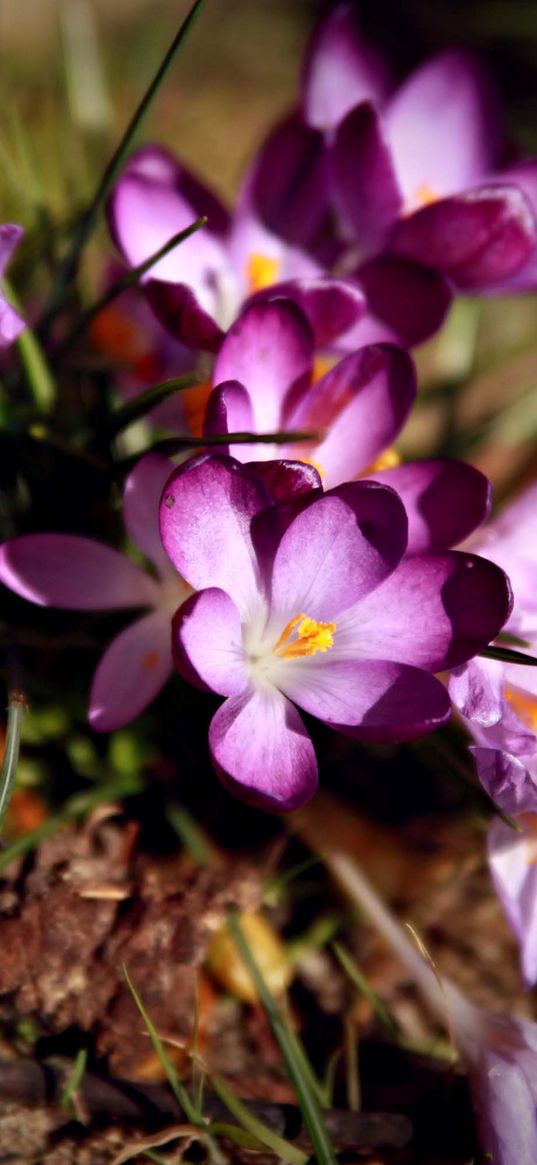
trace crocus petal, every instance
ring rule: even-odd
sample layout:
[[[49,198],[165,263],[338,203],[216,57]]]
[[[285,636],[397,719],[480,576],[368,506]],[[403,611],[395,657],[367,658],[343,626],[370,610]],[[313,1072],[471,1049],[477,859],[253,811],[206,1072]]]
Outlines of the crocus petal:
[[[246,388],[236,380],[230,380],[215,386],[209,397],[204,424],[204,435],[209,436],[243,432],[256,432],[256,428],[251,399]],[[251,460],[259,452],[259,445],[253,444],[237,444],[233,446],[233,455],[237,461],[244,462]],[[267,456],[272,456],[271,447],[268,447]],[[223,452],[230,453],[229,447],[223,447]]]
[[[338,337],[359,322],[365,314],[366,306],[365,296],[356,283],[348,279],[324,277],[293,279],[275,284],[253,297],[252,301],[257,303],[261,300],[290,299],[301,309],[311,327],[316,348],[328,346]]]
[[[504,666],[497,660],[476,658],[451,672],[449,683],[449,692],[453,703],[465,718],[486,729],[498,723],[502,714],[504,702],[503,696]]]
[[[406,351],[396,346],[379,344],[365,347],[343,359],[312,388],[291,418],[292,428],[325,432],[319,443],[308,449],[308,454],[321,469],[325,486],[330,487],[366,471],[371,462],[394,440],[405,421],[415,399],[416,379],[413,362]],[[295,452],[299,458],[301,450],[298,445]]]
[[[402,210],[402,199],[389,147],[384,135],[380,116],[373,106],[364,103],[351,111],[338,128],[332,150],[335,190],[338,205],[352,227],[356,241],[365,254],[370,254],[381,248],[390,229]]]
[[[159,506],[163,489],[175,466],[169,459],[159,453],[147,453],[136,465],[126,479],[123,500],[123,517],[126,528],[130,536],[143,552],[153,563],[160,573],[168,573],[170,568],[169,559],[162,546],[159,528]]]
[[[205,310],[193,288],[183,283],[170,283],[154,279],[150,279],[145,286],[148,300],[157,318],[174,338],[194,349],[213,352],[218,350],[223,334],[210,311]]]
[[[426,62],[398,90],[386,109],[386,132],[391,145],[397,172],[408,208],[413,210],[420,205],[423,191],[433,198],[457,192],[475,184],[494,164],[498,151],[501,127],[498,104],[491,82],[482,65],[468,53],[454,50],[443,53]]]
[[[440,682],[420,669],[383,661],[332,659],[331,650],[325,655],[299,660],[283,661],[278,680],[280,689],[304,710],[340,730],[364,740],[399,741],[411,739],[433,730],[449,719],[451,708],[447,692]]]
[[[220,774],[231,786],[234,793],[251,803],[276,810],[289,810],[305,804],[316,792],[318,774],[314,750],[299,713],[287,699],[274,688],[268,686],[248,690],[242,695],[227,700],[214,716],[209,730],[209,742],[212,759]]]
[[[476,556],[451,551],[444,554],[406,557],[383,584],[361,601],[341,621],[340,639],[353,645],[359,657],[393,659],[432,671],[438,671],[457,665],[474,656],[495,638],[509,615],[512,598],[508,578],[493,564]]]
[[[416,345],[434,335],[444,321],[452,301],[452,293],[450,285],[444,276],[421,263],[416,263],[394,255],[382,255],[363,263],[355,273],[366,295],[370,310],[377,317],[389,326],[402,343],[409,347]]]
[[[387,93],[388,85],[387,68],[380,54],[366,42],[360,31],[354,6],[348,2],[338,5],[316,29],[306,55],[303,82],[303,109],[308,123],[316,128],[329,129],[337,124],[347,112],[360,102],[366,100],[381,102]]]
[[[11,305],[0,290],[0,350],[9,347],[18,337],[26,326],[24,321]],[[24,233],[24,229],[16,224],[6,223],[0,225],[0,278],[2,277],[12,255]]]
[[[210,690],[225,696],[239,695],[249,684],[239,611],[229,596],[222,589],[210,588],[191,596],[180,608],[174,617],[172,637],[174,662],[183,676],[203,689]]]
[[[322,492],[322,485],[320,475],[315,467],[304,462],[281,459],[256,462],[248,462],[248,469],[263,481],[274,502],[288,502],[294,499],[312,497],[313,490]]]
[[[20,536],[0,546],[0,581],[23,597],[36,604],[75,610],[105,610],[153,605],[158,602],[159,591],[156,583],[125,556],[112,548],[91,539],[72,535],[39,533]]]
[[[392,233],[391,248],[400,255],[436,268],[451,279],[459,289],[482,289],[516,272],[528,258],[535,244],[536,228],[534,215],[522,191],[514,187],[490,185],[435,202],[399,221]]]
[[[156,143],[150,143],[142,146],[129,157],[122,176],[137,175],[155,181],[178,191],[195,212],[194,217],[207,217],[210,231],[219,235],[225,235],[229,229],[230,217],[228,213],[211,191],[188,171],[169,150]],[[112,220],[112,231],[115,224]]]
[[[404,464],[395,468],[370,474],[377,480],[396,490],[405,505],[409,522],[408,553],[430,552],[448,548],[460,542],[485,520],[490,510],[491,502],[491,486],[487,478],[475,468],[460,461],[448,459],[432,459]]]
[[[512,1059],[501,1053],[501,1037],[498,1043],[499,1050],[485,1049],[478,1068],[470,1073],[472,1099],[478,1128],[479,1142],[483,1158],[497,1165],[533,1165],[537,1158],[537,1123],[535,1117],[535,1102],[526,1076],[517,1060],[516,1044]],[[506,1032],[508,1047],[510,1033]]]
[[[469,750],[474,757],[480,781],[488,794],[503,812],[515,817],[523,813],[537,813],[537,787],[526,767],[520,759],[500,749],[477,747],[471,746]]]
[[[283,536],[275,555],[272,583],[272,621],[275,630],[281,632],[290,618],[302,612],[315,619],[331,621],[381,582],[394,567],[404,553],[407,527],[405,512],[396,494],[374,483],[362,482],[344,485],[312,503],[294,519]]]
[[[290,244],[308,249],[323,226],[323,221],[327,215],[329,183],[329,164],[322,133],[304,124],[297,116],[290,118],[273,132],[258,157],[252,177],[252,202],[263,223],[273,232]]]
[[[113,236],[126,260],[133,267],[142,263],[156,253],[169,239],[192,224],[197,216],[194,209],[179,192],[167,183],[156,181],[142,174],[127,171],[117,183],[110,200],[110,214]],[[209,273],[223,266],[224,258],[221,245],[208,228],[202,228],[159,260],[142,279],[154,278],[177,283],[190,282],[210,297]]]
[[[311,374],[313,350],[313,337],[306,319],[296,306],[288,301],[253,304],[246,309],[227,334],[215,362],[213,379],[216,384],[229,380],[237,380],[247,388],[253,408],[257,432],[275,431],[281,426],[286,401],[302,394]]]
[[[537,979],[537,867],[532,859],[532,843],[534,839],[527,834],[536,820],[521,822],[522,832],[518,832],[499,819],[495,819],[491,825],[488,838],[488,859],[495,889],[504,909],[510,925],[520,944],[522,972],[526,987],[531,987]]]
[[[156,696],[166,682],[172,670],[171,643],[171,620],[164,611],[155,611],[132,624],[114,638],[102,657],[94,675],[89,701],[89,720],[94,729],[105,732],[112,731],[128,723],[141,713]]]
[[[259,603],[260,582],[256,555],[252,538],[252,520],[272,501],[260,482],[256,482],[238,462],[226,457],[201,456],[193,459],[180,468],[170,480],[164,493],[160,509],[161,536],[166,551],[177,570],[195,590],[216,586],[227,592],[237,605],[243,616]]]

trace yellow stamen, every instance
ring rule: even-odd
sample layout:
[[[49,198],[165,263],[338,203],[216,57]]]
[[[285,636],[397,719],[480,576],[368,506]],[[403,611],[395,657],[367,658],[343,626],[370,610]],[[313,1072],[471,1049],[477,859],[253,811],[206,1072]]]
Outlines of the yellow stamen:
[[[527,865],[532,866],[537,864],[537,816],[529,813],[525,813],[519,816],[524,828],[525,854]]]
[[[529,693],[514,689],[510,687],[506,687],[505,692],[505,697],[515,712],[523,722],[528,727],[537,733],[537,699]]]
[[[414,192],[414,202],[418,204],[421,208],[427,206],[435,202],[439,199],[439,195],[435,191],[429,184],[425,182],[419,185]]]
[[[312,382],[316,383],[334,367],[337,362],[337,357],[328,356],[326,355],[318,355],[314,358]]]
[[[336,629],[336,623],[319,622],[302,612],[291,619],[284,629],[273,649],[273,653],[284,659],[291,659],[314,655],[318,651],[325,652],[333,646],[334,640],[333,636]],[[292,635],[296,627],[296,636]]]
[[[247,277],[251,293],[260,291],[270,286],[276,281],[280,267],[280,259],[271,257],[258,253],[254,253],[249,256],[247,267]]]
[[[394,447],[389,447],[379,455],[363,473],[363,476],[369,476],[375,472],[379,472],[386,469],[394,468],[401,464],[401,457]]]
[[[312,459],[307,457],[301,456],[300,459],[303,463],[310,465],[316,470],[321,478],[322,480],[325,476],[325,471],[320,463]]]

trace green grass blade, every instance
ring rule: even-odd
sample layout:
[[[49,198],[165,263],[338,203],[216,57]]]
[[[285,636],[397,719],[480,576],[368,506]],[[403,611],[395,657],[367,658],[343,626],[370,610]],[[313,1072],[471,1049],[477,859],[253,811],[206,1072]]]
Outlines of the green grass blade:
[[[265,1010],[275,1038],[279,1046],[292,1084],[295,1090],[306,1128],[308,1132],[318,1165],[335,1165],[336,1159],[333,1144],[325,1123],[316,1088],[312,1087],[312,1072],[299,1041],[279,1009],[269,991],[248,943],[245,938],[236,911],[230,911],[228,918],[229,930],[248,969]]]
[[[255,1140],[268,1148],[280,1159],[291,1165],[305,1165],[309,1158],[306,1154],[282,1138],[251,1113],[248,1109],[221,1078],[217,1076],[212,1076],[212,1085],[215,1092],[240,1124]]]
[[[5,749],[0,778],[0,830],[10,801],[19,759],[22,724],[26,706],[24,695],[18,691],[13,691],[9,697]]]
[[[490,646],[484,649],[478,654],[482,657],[497,660],[506,663],[537,667],[537,657],[519,651],[512,648],[497,646]]]
[[[350,954],[341,944],[336,942],[332,945],[334,952],[343,969],[358,990],[368,1001],[378,1019],[393,1036],[398,1034],[397,1026],[385,1005],[370,985],[367,979],[358,967]]]
[[[73,1069],[62,1092],[59,1103],[61,1108],[68,1108],[72,1098],[79,1086],[86,1070],[88,1056],[87,1049],[83,1048],[78,1051]]]
[[[40,323],[39,330],[41,335],[46,335],[63,304],[70,284],[75,276],[80,255],[89,237],[144,118],[154,99],[179,50],[187,37],[205,1],[195,0],[172,42],[132,117],[100,180],[91,202],[79,221],[72,237],[70,245],[57,271]]]
[[[112,415],[107,428],[107,435],[111,438],[142,417],[159,404],[166,400],[177,392],[186,390],[199,384],[199,378],[194,374],[185,374],[185,375],[167,380],[151,387],[117,409]]]
[[[40,343],[35,333],[27,323],[25,328],[18,338],[16,342],[21,361],[33,399],[40,412],[49,413],[54,405],[56,397],[56,385]],[[8,280],[4,279],[3,284],[4,291],[9,301],[20,314],[24,314],[15,292]]]
[[[130,977],[127,967],[123,964],[123,973],[129,990],[147,1029],[153,1048],[163,1067],[170,1086],[182,1110],[190,1123],[199,1126],[206,1127],[203,1117],[196,1109],[188,1093],[179,1080],[177,1074],[170,1061],[163,1044],[143,1003]]]

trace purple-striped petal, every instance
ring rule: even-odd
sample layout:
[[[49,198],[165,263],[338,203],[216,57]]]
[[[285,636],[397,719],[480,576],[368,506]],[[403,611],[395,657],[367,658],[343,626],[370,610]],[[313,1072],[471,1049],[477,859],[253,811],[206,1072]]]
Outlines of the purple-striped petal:
[[[213,379],[216,384],[230,380],[237,380],[246,387],[252,404],[257,432],[271,432],[281,427],[289,401],[303,394],[311,375],[313,352],[313,337],[306,319],[296,306],[289,302],[251,304],[242,314],[227,334],[215,362]]]
[[[366,306],[365,296],[353,280],[325,277],[297,278],[275,284],[263,291],[257,293],[251,302],[257,302],[264,300],[288,299],[294,302],[304,314],[312,330],[315,348],[328,346],[343,333],[358,323],[365,314]]]
[[[535,845],[535,836],[533,832],[537,819],[534,815],[531,820],[520,822],[522,833],[516,831],[499,819],[493,821],[489,830],[488,845],[488,859],[494,886],[512,929],[520,944],[521,966],[525,987],[530,988],[537,981],[537,866],[534,859]]]
[[[513,186],[490,185],[434,202],[399,222],[392,233],[391,247],[399,255],[438,269],[452,280],[459,289],[479,289],[514,274],[530,256],[536,240],[536,222],[529,203],[522,191]]]
[[[220,775],[236,795],[256,805],[279,811],[294,809],[306,803],[315,793],[318,779],[317,764],[312,744],[299,713],[287,699],[274,688],[268,686],[248,690],[242,695],[227,700],[214,716],[209,730],[209,742],[212,759]]]
[[[488,794],[503,812],[514,817],[520,814],[537,813],[537,786],[526,766],[519,758],[502,749],[471,746],[469,750],[474,757],[480,781]]]
[[[261,583],[252,535],[252,520],[272,501],[260,482],[255,480],[238,462],[226,457],[214,457],[201,455],[182,466],[169,481],[161,502],[160,513],[161,536],[165,549],[178,572],[195,590],[217,587],[227,592],[238,606],[242,616],[258,606]]]
[[[449,697],[441,683],[421,669],[384,661],[330,659],[332,652],[303,660],[289,661],[282,670],[279,685],[284,693],[304,710],[341,731],[366,740],[401,741],[411,739],[433,730],[449,719],[451,712]]]
[[[409,522],[408,553],[432,552],[448,548],[460,542],[482,523],[491,511],[491,484],[482,473],[464,462],[448,459],[432,459],[404,464],[392,469],[370,473],[374,479],[395,489],[404,503]]]
[[[216,352],[221,344],[223,333],[210,311],[205,310],[195,290],[184,283],[171,283],[150,278],[145,286],[147,298],[156,316],[173,338],[197,350]]]
[[[370,345],[344,358],[311,389],[291,419],[292,428],[321,432],[319,443],[308,447],[308,453],[321,471],[325,488],[353,478],[366,471],[371,463],[395,438],[403,425],[415,399],[416,385],[415,369],[411,358],[405,350],[394,345]],[[300,457],[301,450],[297,445],[295,454]]]
[[[21,536],[5,543],[0,548],[0,581],[24,598],[39,605],[75,610],[107,610],[157,604],[159,595],[158,584],[124,555],[106,545],[88,538],[65,534],[38,533]]]
[[[350,2],[338,5],[316,29],[306,55],[302,91],[302,103],[305,116],[310,125],[320,129],[331,129],[358,103],[365,100],[383,102],[388,90],[388,72],[385,62],[375,48],[367,43],[361,32],[356,16],[356,9]]]
[[[455,193],[479,182],[495,163],[501,139],[501,122],[498,102],[490,78],[480,63],[468,53],[455,50],[443,53],[426,62],[400,87],[386,109],[386,132],[391,145],[396,169],[408,209],[415,210],[426,199]]]
[[[396,494],[374,483],[361,482],[344,485],[312,503],[293,520],[283,536],[275,555],[272,582],[272,622],[276,639],[290,618],[302,612],[317,620],[331,621],[384,580],[400,559],[406,546],[407,526],[404,509]]]
[[[256,428],[251,399],[245,387],[236,380],[230,380],[216,386],[209,395],[204,425],[204,436],[222,435],[227,433],[256,432]],[[244,463],[250,460],[259,453],[259,445],[253,444],[237,444],[233,446],[232,453],[236,460]],[[222,452],[231,453],[230,447],[223,447]]]
[[[175,665],[185,678],[205,690],[211,690],[221,695],[232,696],[241,694],[248,685],[247,663],[243,644],[241,622],[239,611],[227,593],[220,589],[210,588],[193,595],[180,607],[173,620],[173,654]]]
[[[123,517],[126,528],[130,536],[143,552],[153,563],[160,573],[170,573],[170,563],[161,543],[159,524],[159,510],[162,491],[175,466],[169,459],[159,453],[148,453],[139,461],[126,479],[123,500]]]
[[[504,665],[497,660],[476,658],[450,672],[449,693],[454,705],[466,719],[485,728],[489,728],[500,721],[504,705],[503,693],[504,681]]]
[[[402,207],[402,198],[389,146],[384,135],[382,121],[376,109],[367,103],[363,103],[349,113],[338,128],[332,149],[332,159],[336,198],[343,215],[352,226],[353,237],[363,253],[370,254],[383,247],[389,231],[400,215]]]
[[[474,656],[494,639],[507,619],[511,606],[511,590],[506,575],[492,563],[475,556],[452,551],[443,554],[405,558],[387,579],[346,614],[340,637],[360,657],[397,660],[435,672],[457,665]]]
[[[89,720],[95,730],[105,732],[112,731],[128,723],[141,713],[154,699],[166,682],[172,670],[171,641],[171,619],[164,611],[155,611],[136,621],[114,638],[100,660],[93,679],[89,705]]]
[[[452,293],[450,285],[445,277],[422,263],[418,263],[393,255],[384,254],[372,259],[361,265],[355,274],[365,293],[370,311],[391,328],[405,346],[411,347],[424,341],[437,332],[444,320],[452,301]]]
[[[328,213],[329,175],[329,162],[323,136],[320,132],[307,126],[298,116],[293,116],[274,130],[257,159],[251,179],[252,204],[265,226],[288,243],[307,249],[312,245],[321,230]]]

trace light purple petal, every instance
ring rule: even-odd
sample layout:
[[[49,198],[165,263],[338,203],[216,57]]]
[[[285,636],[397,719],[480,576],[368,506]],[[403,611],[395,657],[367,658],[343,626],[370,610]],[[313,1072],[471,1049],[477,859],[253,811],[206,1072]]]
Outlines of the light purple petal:
[[[471,1092],[478,1128],[479,1142],[484,1161],[489,1161],[491,1165],[533,1165],[537,1158],[537,1123],[535,1115],[535,1103],[526,1076],[516,1059],[516,1044],[513,1059],[508,1059],[506,1054],[502,1052],[502,1044],[499,1040],[499,1050],[485,1049],[479,1067],[470,1073]]]
[[[470,751],[474,757],[480,781],[488,794],[503,812],[515,817],[521,813],[537,813],[537,785],[520,759],[500,749],[477,747],[471,746]]]
[[[243,643],[240,613],[234,603],[224,591],[216,588],[211,588],[192,595],[180,608],[173,619],[173,655],[176,666],[184,677],[203,689],[210,690],[225,696],[240,695],[248,685],[247,663]]]
[[[289,302],[253,304],[246,309],[227,334],[215,362],[213,380],[215,384],[230,380],[238,380],[247,389],[253,408],[256,432],[273,432],[282,426],[286,404],[290,399],[301,395],[308,383],[311,372],[313,353],[313,337],[306,319],[296,306]]]
[[[453,459],[433,459],[404,464],[381,472],[372,472],[372,477],[396,490],[404,503],[409,521],[408,553],[431,552],[448,548],[460,542],[485,520],[490,510],[491,502],[491,484],[483,474],[470,465]]]
[[[166,682],[172,670],[171,643],[171,619],[164,611],[156,611],[136,621],[114,638],[102,657],[94,675],[89,701],[89,720],[94,729],[104,732],[112,731],[128,723],[141,713],[156,696]]]
[[[204,435],[209,436],[243,432],[257,432],[251,399],[245,387],[236,380],[230,380],[216,386],[209,395],[204,425]],[[232,453],[236,460],[244,463],[249,461],[259,453],[260,446],[253,444],[237,444],[233,446]],[[222,452],[231,453],[230,447],[223,447]],[[271,456],[271,445],[267,449],[267,456]]]
[[[170,564],[161,542],[159,526],[159,510],[162,491],[175,466],[169,459],[159,453],[148,453],[139,461],[126,479],[123,500],[123,517],[126,528],[130,536],[143,552],[153,563],[160,573],[169,573]]]
[[[344,358],[309,391],[291,419],[292,428],[326,433],[319,443],[307,448],[308,455],[320,468],[325,486],[329,488],[367,471],[370,464],[395,438],[403,425],[415,399],[416,377],[412,359],[405,350],[393,345],[372,345]],[[296,454],[299,458],[302,450],[297,445]]]
[[[537,981],[537,865],[535,861],[535,824],[537,819],[533,816],[519,821],[522,832],[518,832],[497,818],[491,824],[488,839],[488,858],[495,889],[504,909],[510,925],[520,944],[522,974],[526,987],[531,987]]]
[[[451,279],[459,289],[477,289],[484,288],[516,272],[528,258],[535,244],[536,236],[535,218],[528,201],[522,191],[513,186],[488,185],[435,202],[401,220],[392,233],[391,248],[400,255],[435,268]]]
[[[477,183],[494,166],[500,142],[501,126],[497,99],[489,77],[480,63],[468,53],[452,50],[441,54],[424,63],[397,92],[386,109],[386,129],[393,153],[397,172],[408,208],[414,211],[421,203],[420,191],[428,191],[436,198],[455,193]]]
[[[401,503],[393,492],[373,483],[360,482],[346,485],[313,502],[294,519],[281,540],[274,561],[272,585],[272,620],[275,632],[280,633],[290,618],[302,612],[317,620],[332,621],[383,580],[401,558],[406,545],[406,516]]]
[[[361,657],[397,660],[435,672],[457,665],[474,656],[496,637],[507,618],[511,603],[510,586],[505,574],[491,563],[479,557],[452,551],[444,554],[406,557],[384,583],[363,599],[346,618],[346,635]]]
[[[372,259],[361,265],[355,273],[366,295],[370,311],[391,328],[402,343],[410,348],[434,335],[444,321],[452,301],[452,290],[447,278],[426,266],[397,256],[385,254]]]
[[[487,729],[500,721],[504,705],[503,694],[504,666],[497,660],[476,658],[453,670],[450,676],[449,685],[450,696],[455,706],[466,719]]]
[[[219,774],[238,796],[254,804],[278,811],[294,809],[306,803],[315,793],[318,779],[316,758],[311,741],[297,711],[289,701],[274,688],[268,686],[248,690],[242,695],[227,700],[214,716],[209,730],[209,742],[212,758]]]
[[[36,604],[74,610],[107,610],[157,604],[159,595],[158,584],[124,555],[106,545],[88,538],[65,534],[39,533],[25,535],[6,542],[0,547],[0,581],[23,597]]]
[[[311,327],[316,348],[328,346],[338,337],[359,322],[365,314],[366,306],[365,296],[356,283],[350,280],[321,276],[313,278],[296,278],[275,284],[264,291],[258,292],[251,302],[257,302],[261,300],[290,299],[301,309]]]
[[[26,326],[25,322],[15,310],[0,291],[0,350],[9,347],[18,337]],[[3,275],[13,253],[24,234],[24,229],[16,224],[6,223],[0,225],[0,280]]]
[[[304,710],[336,728],[364,740],[399,741],[411,739],[433,730],[448,720],[451,714],[450,702],[445,689],[435,678],[416,668],[385,661],[353,660],[332,660],[332,650],[325,655],[318,654],[308,659],[284,661],[279,679],[279,685],[284,693]]]
[[[160,511],[161,536],[166,551],[177,570],[195,590],[217,587],[227,592],[238,606],[243,617],[259,604],[259,591],[262,587],[252,535],[252,521],[271,501],[261,482],[256,482],[238,462],[226,457],[201,456],[193,459],[180,468],[170,480],[163,496]]]
[[[156,316],[173,338],[197,350],[216,352],[220,346],[223,334],[221,328],[216,322],[211,311],[205,310],[196,291],[184,283],[171,283],[150,278],[145,285],[147,298]]]
[[[378,51],[366,41],[360,30],[355,7],[350,3],[342,3],[337,6],[317,28],[306,54],[302,98],[304,113],[309,124],[319,129],[329,129],[336,125],[349,110],[363,100],[384,101],[388,88],[388,73],[386,65]]]
[[[332,150],[335,196],[344,217],[352,227],[353,239],[364,254],[371,254],[383,247],[390,229],[401,213],[402,198],[389,146],[384,135],[382,121],[376,109],[367,102],[350,111],[338,128]]]

